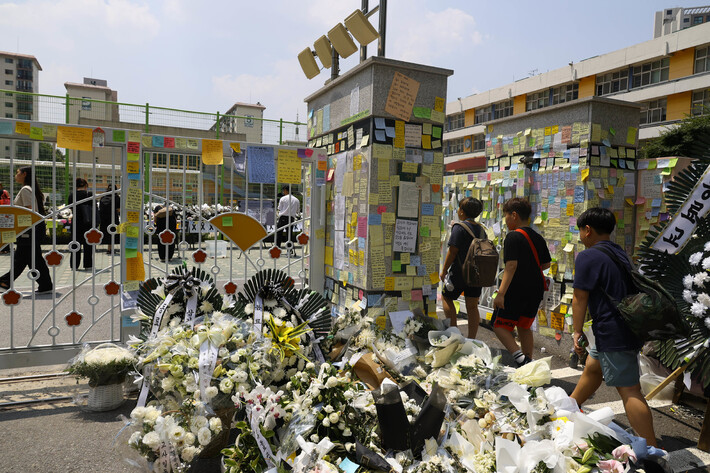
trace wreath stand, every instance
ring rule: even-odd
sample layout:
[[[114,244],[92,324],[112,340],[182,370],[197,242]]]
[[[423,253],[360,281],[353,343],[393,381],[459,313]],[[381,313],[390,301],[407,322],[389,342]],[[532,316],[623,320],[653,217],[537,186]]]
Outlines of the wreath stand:
[[[675,386],[673,398],[673,403],[677,404],[684,389],[684,384],[681,375],[690,363],[686,363],[675,370],[645,397],[647,401],[653,398],[671,382],[675,381]],[[698,449],[702,450],[706,452],[710,452],[710,398],[707,402],[706,409],[697,445]]]

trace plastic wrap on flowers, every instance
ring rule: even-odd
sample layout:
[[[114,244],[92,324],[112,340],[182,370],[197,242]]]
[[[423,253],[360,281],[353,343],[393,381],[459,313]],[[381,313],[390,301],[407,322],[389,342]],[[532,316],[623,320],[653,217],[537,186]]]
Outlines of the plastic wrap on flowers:
[[[409,438],[410,424],[397,385],[389,382],[384,382],[381,387],[373,391],[372,394],[376,407],[383,449],[406,450],[409,448]]]
[[[66,371],[78,377],[87,378],[89,386],[93,388],[104,385],[110,385],[124,382],[126,376],[133,368],[137,358],[127,349],[111,343],[104,343],[93,348],[89,345],[85,344],[79,354],[70,360]]]
[[[546,357],[529,363],[516,369],[516,370],[510,377],[511,380],[517,382],[515,383],[524,384],[533,387],[538,387],[550,383],[551,379],[551,357]]]
[[[426,440],[432,437],[436,439],[439,437],[440,430],[445,417],[445,411],[447,403],[446,397],[442,388],[436,383],[435,383],[429,396],[425,402],[411,430],[411,441],[412,451],[418,456]]]

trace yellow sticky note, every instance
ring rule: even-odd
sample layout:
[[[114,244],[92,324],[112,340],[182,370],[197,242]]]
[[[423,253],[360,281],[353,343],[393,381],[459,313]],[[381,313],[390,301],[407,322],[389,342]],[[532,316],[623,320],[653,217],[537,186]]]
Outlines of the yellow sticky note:
[[[610,194],[614,194],[614,187],[611,185],[610,184],[607,188],[607,190]]]
[[[436,273],[430,273],[429,275],[430,283],[433,284],[438,284],[439,280],[439,275]]]
[[[19,122],[19,121],[15,123],[15,133],[17,134],[30,135],[31,130],[31,126],[30,123],[26,122]]]
[[[30,134],[30,139],[39,140],[43,140],[43,129],[40,127],[32,127],[31,126],[29,136]]]
[[[414,266],[408,265],[406,268],[406,272],[407,276],[416,276],[416,267]]]
[[[393,187],[398,187],[400,182],[400,178],[399,175],[391,175],[390,178],[390,186]],[[412,163],[415,164],[417,163]]]
[[[567,243],[563,249],[563,251],[569,253],[573,251],[574,249],[574,245],[571,243]]]
[[[583,182],[587,180],[588,179],[590,170],[587,168],[581,170],[581,178]]]
[[[131,225],[126,226],[126,233],[127,237],[136,238],[139,236],[139,227]]]
[[[297,184],[301,183],[301,160],[298,156],[296,150],[292,149],[278,149],[277,168],[277,181],[286,184]]]
[[[145,270],[142,255],[140,252],[137,252],[137,256],[134,258],[128,258],[125,260],[126,264],[126,280],[141,281],[145,281]]]
[[[360,154],[353,156],[353,170],[361,170],[362,168],[362,160],[363,156]]]
[[[385,277],[385,281],[384,288],[385,291],[394,291],[395,285],[395,278],[393,277]]]
[[[400,256],[401,263],[409,265],[410,263],[410,253],[401,253]]]
[[[222,140],[202,139],[202,160],[203,164],[210,165],[219,165],[223,164],[223,149]]]
[[[230,143],[230,147],[234,152],[239,153],[241,152],[240,147],[240,143]]]
[[[422,148],[425,149],[431,149],[431,136],[429,135],[422,135]]]
[[[435,111],[440,112],[444,112],[444,108],[445,102],[443,98],[439,97],[435,97],[434,108]]]
[[[382,223],[385,224],[394,224],[395,222],[395,216],[394,212],[384,212],[382,215]]]
[[[333,255],[334,251],[333,247],[330,247],[326,246],[325,249],[325,256],[324,261],[326,265],[333,266]]]
[[[21,228],[23,228],[28,227],[32,225],[32,220],[30,215],[17,215],[17,226]]]
[[[418,163],[406,162],[402,164],[402,172],[405,173],[416,173],[418,169]]]
[[[16,240],[16,233],[13,229],[8,231],[2,231],[0,234],[0,239],[2,243],[14,243]]]
[[[91,128],[84,128],[72,127],[58,126],[57,131],[57,147],[90,152],[93,150],[93,143],[92,138],[93,134]]]
[[[135,211],[127,211],[127,217],[128,223],[137,223],[139,220],[139,212]]]
[[[138,161],[129,161],[128,160],[126,169],[129,174],[135,174],[140,172],[140,162]]]

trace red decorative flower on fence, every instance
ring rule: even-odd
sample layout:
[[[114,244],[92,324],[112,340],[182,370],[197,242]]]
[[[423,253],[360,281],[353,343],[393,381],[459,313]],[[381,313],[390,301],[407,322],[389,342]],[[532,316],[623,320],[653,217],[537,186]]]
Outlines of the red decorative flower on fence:
[[[309,237],[308,235],[304,233],[300,233],[297,238],[297,240],[301,245],[305,245],[308,243]]]
[[[68,326],[79,326],[81,323],[83,316],[82,314],[75,311],[73,311],[65,317]]]
[[[203,263],[205,262],[207,257],[207,253],[201,249],[194,252],[193,253],[193,260],[197,263]]]
[[[223,286],[226,294],[235,294],[236,290],[237,290],[237,286],[234,282],[230,281]]]
[[[111,281],[104,285],[105,294],[109,295],[118,295],[120,289],[120,285],[114,281]]]
[[[53,250],[48,253],[44,255],[44,257],[46,261],[48,266],[59,266],[61,263],[63,259],[63,255],[59,252],[55,250]]]
[[[159,233],[159,237],[161,242],[165,245],[169,245],[172,244],[175,238],[175,234],[171,231],[167,229]]]
[[[269,252],[270,256],[274,259],[275,259],[279,258],[282,252],[283,251],[279,248],[275,246],[269,250]]]
[[[92,230],[87,231],[84,235],[86,239],[87,243],[91,244],[92,245],[100,244],[102,240],[103,236],[103,233],[97,229],[95,228],[90,229]]]
[[[2,295],[3,303],[8,306],[19,305],[22,295],[22,294],[14,290],[8,290]]]

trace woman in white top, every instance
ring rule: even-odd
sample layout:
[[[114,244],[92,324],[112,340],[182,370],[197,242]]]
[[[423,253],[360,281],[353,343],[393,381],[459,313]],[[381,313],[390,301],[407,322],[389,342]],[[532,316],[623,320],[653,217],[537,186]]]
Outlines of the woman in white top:
[[[52,293],[53,285],[47,264],[42,254],[41,244],[46,232],[46,224],[42,221],[30,231],[17,237],[12,276],[13,281],[28,267],[35,269],[39,272],[38,285],[35,294]],[[18,168],[15,177],[15,181],[22,186],[14,201],[14,205],[29,208],[44,216],[45,212],[44,205],[44,196],[36,179],[33,179],[33,169],[29,166]],[[9,272],[0,277],[0,293],[10,288],[11,273]],[[34,262],[33,259],[33,241],[34,243]]]

